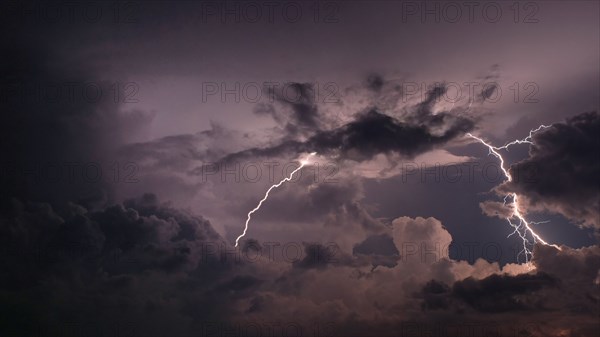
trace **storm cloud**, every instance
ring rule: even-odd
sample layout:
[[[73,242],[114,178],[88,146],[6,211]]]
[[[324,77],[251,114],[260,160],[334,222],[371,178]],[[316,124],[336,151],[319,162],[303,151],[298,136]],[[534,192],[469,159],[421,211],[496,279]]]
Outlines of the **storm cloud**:
[[[2,3],[0,11],[3,56],[0,65],[0,336],[474,336],[597,336],[600,295],[600,248],[591,233],[599,225],[598,99],[598,6],[597,2],[504,4],[498,22],[490,22],[483,3],[474,5],[474,20],[435,22],[430,9],[447,8],[446,4],[382,1],[375,5],[358,2],[143,2],[53,3],[24,1]],[[533,127],[566,119],[536,133],[531,144],[512,148],[505,158],[515,181],[481,181],[477,165],[464,181],[452,182],[438,179],[448,165],[467,163],[498,165],[496,159],[464,135],[470,131],[498,145],[524,135]],[[518,194],[527,220],[560,214],[542,234],[561,249],[533,242],[530,263],[518,263],[522,241],[501,218],[509,214],[502,200],[481,202],[488,192]],[[319,153],[292,180],[273,190],[252,220],[239,250],[232,244],[242,230],[249,210],[309,152]],[[286,83],[285,87],[263,88],[258,103],[238,88],[261,87],[255,83]],[[452,248],[466,245],[479,251],[452,255]],[[407,5],[426,12],[410,14]],[[207,84],[221,92],[206,93]]]
[[[475,127],[476,123],[472,117],[452,111],[433,112],[434,105],[448,89],[440,84],[429,91],[425,100],[413,107],[409,107],[409,112],[400,119],[375,109],[371,109],[355,115],[355,119],[342,126],[332,129],[323,131],[316,129],[313,135],[305,141],[291,140],[266,148],[255,148],[246,150],[226,156],[223,161],[227,162],[235,159],[247,157],[275,157],[285,155],[296,155],[303,152],[316,152],[321,155],[326,155],[334,158],[361,161],[372,159],[376,154],[388,154],[397,153],[409,159],[446,144],[470,131]]]
[[[530,148],[528,158],[510,166],[511,173],[518,172],[528,172],[526,177],[504,184],[499,190],[515,192],[526,197],[530,207],[534,210],[541,209],[562,214],[575,222],[585,226],[600,228],[600,157],[597,152],[600,147],[600,118],[597,112],[587,112],[572,117],[561,123],[554,124],[549,128],[534,134],[533,143]]]

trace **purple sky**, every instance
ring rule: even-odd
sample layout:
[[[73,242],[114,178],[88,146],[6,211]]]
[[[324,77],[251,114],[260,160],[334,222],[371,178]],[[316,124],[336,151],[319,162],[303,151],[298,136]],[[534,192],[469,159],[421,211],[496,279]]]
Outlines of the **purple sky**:
[[[599,4],[593,1],[488,2],[336,1],[241,2],[137,1],[112,3],[8,3],[1,6],[3,47],[2,76],[2,186],[0,236],[7,252],[0,259],[7,276],[0,277],[0,323],[10,336],[41,330],[52,336],[74,321],[73,334],[105,335],[113,326],[135,336],[215,336],[230,328],[234,336],[244,335],[252,324],[260,324],[262,336],[289,335],[299,326],[305,336],[424,336],[465,336],[474,325],[481,335],[509,336],[524,329],[531,336],[593,336],[598,330],[600,269],[599,94],[600,85]],[[532,260],[526,264],[522,240],[502,215],[512,211],[503,196],[518,193],[520,210],[538,235],[562,250],[537,242],[526,232]],[[239,251],[233,247],[248,215],[269,188],[298,167],[298,161],[309,152],[318,152],[293,180],[276,189],[252,219]],[[500,151],[514,180],[506,183],[495,157],[466,134],[471,133],[498,147],[526,136],[541,124],[549,126],[534,134],[531,142]],[[265,322],[276,322],[285,329],[275,333]]]

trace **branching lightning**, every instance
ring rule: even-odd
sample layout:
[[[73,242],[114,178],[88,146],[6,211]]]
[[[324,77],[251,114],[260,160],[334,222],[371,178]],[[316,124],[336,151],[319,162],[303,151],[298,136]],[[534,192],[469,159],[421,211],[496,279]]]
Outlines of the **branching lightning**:
[[[525,262],[528,263],[533,254],[529,247],[538,242],[555,248],[561,251],[560,247],[554,244],[550,244],[544,240],[531,228],[530,224],[538,224],[548,222],[528,222],[519,207],[518,195],[515,193],[511,193],[504,197],[504,203],[506,206],[507,200],[511,200],[510,205],[512,212],[510,216],[506,218],[507,222],[515,229],[508,237],[517,234],[523,241],[523,249],[519,252],[519,257],[522,253],[525,257]],[[512,176],[505,167],[503,156],[497,151],[504,150],[508,150],[510,146],[518,144],[532,144],[532,138],[534,133],[542,129],[548,128],[548,126],[542,125],[539,127],[530,131],[528,136],[522,140],[517,139],[500,147],[496,147],[489,144],[480,138],[468,133],[467,136],[476,140],[487,147],[490,155],[493,155],[499,159],[501,169],[508,182],[512,181]],[[528,233],[531,235],[533,242],[528,238]]]
[[[267,191],[264,197],[260,201],[256,207],[248,213],[246,222],[245,223],[245,227],[243,233],[239,236],[237,238],[235,243],[235,247],[237,247],[240,239],[245,236],[248,229],[249,222],[252,214],[259,210],[262,205],[269,197],[269,193],[274,189],[280,186],[284,183],[291,180],[296,172],[300,171],[302,168],[310,163],[310,158],[316,154],[316,152],[311,152],[313,153],[308,154],[304,159],[300,160],[300,166],[290,173],[291,174],[280,181],[280,182],[271,186]]]
[[[534,254],[529,247],[539,243],[561,250],[559,246],[547,242],[531,228],[532,224],[540,224],[548,221],[538,222],[527,221],[519,206],[518,194],[514,193],[510,193],[504,197],[504,205],[508,203],[513,212],[506,219],[509,225],[515,230],[507,236],[509,237],[516,234],[522,239],[523,247],[518,256],[525,255],[525,262],[528,263]],[[508,151],[509,147],[513,145],[524,144],[533,144],[532,140],[533,134],[550,126],[541,125],[537,128],[530,131],[528,136],[523,139],[518,139],[499,147],[494,146],[487,143],[482,139],[467,132],[467,136],[479,142],[488,148],[490,155],[494,155],[500,162],[500,167],[507,181],[510,182],[513,178],[505,165],[504,159],[499,151],[504,150]],[[264,196],[259,202],[257,206],[248,213],[243,233],[236,238],[235,247],[237,247],[240,239],[246,235],[252,215],[259,210],[262,205],[268,198],[271,191],[276,188],[291,180],[297,172],[310,163],[310,158],[317,154],[314,152],[307,155],[304,159],[300,160],[300,166],[293,171],[286,177],[276,184],[272,185],[266,192]]]

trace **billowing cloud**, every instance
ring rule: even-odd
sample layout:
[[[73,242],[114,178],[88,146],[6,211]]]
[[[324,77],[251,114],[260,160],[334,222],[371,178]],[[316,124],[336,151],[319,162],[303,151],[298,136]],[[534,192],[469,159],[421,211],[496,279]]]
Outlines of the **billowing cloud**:
[[[11,305],[3,331],[25,333],[29,326],[43,325],[49,331],[63,331],[65,322],[72,322],[69,328],[90,333],[100,325],[118,325],[140,335],[186,335],[203,328],[218,332],[225,327],[245,327],[267,321],[308,329],[317,325],[335,335],[363,335],[369,331],[378,335],[395,335],[416,323],[421,325],[444,324],[468,314],[468,324],[491,324],[495,314],[515,321],[536,336],[536,327],[526,326],[527,322],[543,320],[554,315],[562,303],[573,305],[582,299],[590,310],[598,299],[594,284],[600,265],[600,252],[596,246],[578,250],[566,249],[560,252],[551,247],[537,247],[534,260],[535,270],[512,273],[511,266],[502,267],[479,259],[474,265],[449,259],[443,247],[452,242],[452,237],[437,219],[404,217],[394,220],[389,231],[357,241],[354,249],[334,248],[327,242],[304,243],[301,247],[304,255],[290,258],[274,258],[274,243],[245,241],[243,251],[236,251],[217,234],[206,219],[159,202],[155,196],[150,194],[98,211],[90,211],[74,204],[59,210],[46,204],[14,202],[4,206],[7,212],[0,225],[5,253],[0,260],[5,272],[0,280],[7,303]],[[543,327],[542,331],[572,328],[570,320],[578,321],[576,330],[586,337],[596,323],[589,311],[579,311],[574,309],[564,313],[565,318]],[[21,326],[17,317],[28,317],[29,325]],[[39,291],[60,296],[35,296]],[[558,267],[569,264],[568,271]],[[27,312],[28,307],[41,309]],[[566,293],[562,289],[578,289]]]
[[[465,162],[474,158],[462,135],[476,128],[485,135],[510,138],[520,130],[572,111],[593,111],[597,100],[597,49],[587,48],[597,40],[597,3],[576,7],[549,3],[539,12],[537,28],[522,34],[523,26],[504,14],[505,30],[478,17],[473,30],[461,24],[424,24],[397,20],[404,3],[388,1],[375,9],[344,2],[315,6],[301,3],[303,14],[298,22],[287,22],[295,4],[275,5],[275,22],[269,22],[263,4],[231,1],[227,5],[185,2],[166,7],[158,2],[133,2],[82,7],[72,3],[47,5],[39,2],[2,5],[3,61],[0,68],[2,82],[0,132],[2,154],[0,206],[0,336],[48,335],[193,336],[227,335],[396,336],[426,335],[454,336],[596,336],[598,329],[600,249],[597,245],[575,249],[536,245],[531,264],[505,264],[484,260],[452,260],[447,248],[465,232],[471,239],[496,238],[488,223],[454,221],[454,214],[473,212],[472,196],[491,186],[452,184],[396,184],[406,162],[429,165]],[[523,209],[558,212],[585,226],[598,228],[598,163],[589,154],[597,150],[597,113],[587,113],[538,133],[529,159],[513,166],[515,178],[530,166],[549,169],[540,173],[541,180],[516,180],[497,189],[522,194]],[[298,178],[276,190],[255,216],[240,250],[231,246],[247,215],[270,185],[287,173],[305,152],[319,152]],[[264,93],[273,100],[252,105],[244,93],[245,84],[287,79],[295,82]],[[496,83],[449,103],[448,88],[440,78],[459,85],[473,79]],[[555,27],[553,16],[578,22],[553,31],[551,44],[541,32]],[[230,22],[249,19],[231,11],[262,9],[260,22]],[[502,77],[475,74],[495,61],[503,64]],[[322,104],[329,91],[310,80],[333,82],[337,101]],[[485,203],[487,215],[505,216],[499,203]],[[206,83],[217,84],[221,91],[206,101]],[[562,91],[566,83],[575,90],[548,100],[548,94]],[[81,175],[83,166],[92,174],[101,165],[101,179]],[[262,168],[262,178],[254,181],[251,164]],[[435,49],[407,47],[423,40]],[[459,201],[451,208],[439,195]],[[538,98],[546,100],[539,105],[521,104]],[[419,92],[405,92],[403,81]],[[265,164],[279,164],[272,173]],[[453,43],[457,35],[468,43]]]
[[[600,158],[598,154],[600,147],[600,118],[597,112],[581,113],[569,119],[564,123],[558,123],[535,134],[531,145],[529,158],[512,165],[510,171],[517,179],[500,187],[501,192],[512,191],[524,196],[532,209],[546,210],[552,212],[561,214],[584,226],[600,229]]]

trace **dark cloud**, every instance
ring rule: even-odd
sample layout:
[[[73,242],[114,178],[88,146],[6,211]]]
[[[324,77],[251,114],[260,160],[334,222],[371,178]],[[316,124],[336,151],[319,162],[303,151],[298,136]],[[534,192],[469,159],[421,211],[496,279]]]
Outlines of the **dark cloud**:
[[[340,127],[328,130],[318,131],[306,141],[288,140],[274,146],[265,148],[254,148],[223,157],[225,162],[242,157],[263,157],[289,155],[297,155],[303,152],[314,152],[336,158],[360,161],[372,159],[375,155],[397,153],[408,158],[427,152],[443,145],[459,137],[472,130],[475,126],[474,118],[459,115],[449,112],[433,112],[434,105],[446,91],[445,87],[441,85],[433,88],[429,91],[425,100],[417,105],[402,120],[376,110],[370,110],[356,115],[355,119]]]
[[[10,204],[3,204],[0,232],[2,236],[2,251],[0,261],[3,271],[0,281],[3,297],[9,296],[0,307],[3,314],[3,322],[0,329],[3,335],[23,335],[42,327],[51,334],[59,333],[67,322],[73,322],[81,329],[95,328],[94,324],[107,325],[128,320],[141,335],[152,335],[157,328],[168,334],[163,325],[175,328],[181,323],[173,315],[184,318],[177,312],[193,301],[199,307],[188,318],[212,315],[221,312],[214,296],[208,296],[203,292],[244,292],[260,282],[254,278],[235,275],[228,276],[218,271],[230,268],[220,261],[218,255],[205,253],[205,245],[227,246],[207,220],[161,203],[152,194],[146,196],[98,211],[90,211],[73,204],[62,210],[53,209],[49,204],[23,203],[14,199]],[[153,291],[170,293],[173,298],[167,301]],[[161,320],[153,322],[154,314],[161,316]],[[28,321],[24,322],[18,317],[26,317]],[[51,297],[60,292],[59,298]]]
[[[570,118],[564,123],[558,123],[535,134],[528,158],[511,166],[510,171],[516,175],[523,172],[529,172],[525,177],[506,183],[500,187],[501,192],[510,191],[525,196],[533,209],[543,209],[562,214],[578,223],[588,227],[600,228],[600,155],[600,118],[597,112],[587,112]]]
[[[359,161],[367,160],[380,153],[388,154],[394,152],[399,153],[409,158],[433,149],[473,129],[474,123],[469,119],[442,114],[432,117],[424,123],[415,125],[401,122],[387,115],[372,110],[359,116],[357,120],[346,125],[342,128],[329,133],[318,134],[308,141],[308,149],[319,153],[330,154],[338,153],[344,158]],[[434,134],[432,129],[444,125],[448,128],[438,135]]]
[[[368,88],[376,92],[381,90],[384,85],[384,81],[383,77],[379,74],[372,74],[367,77],[366,84],[367,88]]]
[[[262,282],[258,279],[252,276],[243,275],[241,276],[236,276],[231,279],[216,286],[214,290],[221,292],[237,292],[248,291],[254,288]]]
[[[498,32],[497,25],[477,25],[464,53],[478,58],[445,57],[459,50],[451,37],[465,35],[463,30],[438,29],[440,25],[395,26],[401,3],[388,2],[384,11],[342,3],[315,9],[335,9],[336,24],[315,24],[313,14],[327,14],[305,6],[301,22],[281,25],[280,6],[276,6],[278,23],[222,23],[217,12],[204,23],[204,3],[120,3],[100,6],[104,14],[98,24],[83,16],[79,4],[46,5],[37,2],[2,5],[3,58],[0,67],[2,86],[0,129],[2,159],[0,213],[0,336],[50,335],[100,335],[178,336],[207,335],[206,323],[218,323],[216,335],[245,335],[235,323],[302,322],[305,335],[402,335],[405,320],[421,321],[427,326],[417,335],[425,335],[439,322],[499,321],[503,324],[530,320],[544,322],[544,333],[529,333],[536,336],[596,336],[598,329],[600,262],[597,245],[577,250],[536,245],[533,263],[537,271],[514,276],[503,275],[499,265],[480,260],[472,264],[435,255],[440,261],[424,261],[415,254],[403,261],[399,253],[404,242],[451,243],[453,239],[436,218],[399,218],[386,228],[369,212],[378,206],[363,201],[362,181],[353,175],[334,186],[302,183],[271,198],[262,211],[262,219],[277,220],[279,231],[288,240],[305,234],[343,242],[336,254],[323,242],[302,244],[305,255],[297,261],[245,261],[213,228],[229,215],[237,226],[264,190],[231,184],[229,192],[220,194],[213,182],[198,184],[195,168],[204,163],[260,157],[297,159],[301,152],[317,152],[334,160],[366,161],[381,153],[406,159],[453,144],[480,121],[455,108],[443,110],[444,84],[433,87],[421,103],[401,105],[402,87],[382,74],[373,74],[360,84],[361,94],[350,104],[319,105],[317,87],[308,83],[290,83],[286,92],[273,90],[274,103],[255,106],[255,113],[273,118],[276,126],[270,129],[246,115],[226,115],[237,108],[230,105],[202,105],[195,99],[176,96],[178,90],[193,87],[181,77],[220,81],[233,74],[241,78],[293,76],[299,78],[349,77],[378,62],[382,70],[398,66],[448,79],[474,62],[476,68],[517,44],[525,59],[509,64],[518,73],[546,74],[548,69],[531,67],[532,56],[546,56],[560,38],[569,37],[568,46],[588,46],[596,21],[587,20],[592,10],[570,13],[580,24],[561,30],[552,43],[517,32],[523,28],[510,20],[506,37],[490,40],[488,26]],[[526,195],[532,207],[544,207],[597,227],[598,165],[589,154],[597,150],[597,114],[579,116],[538,134],[530,161],[548,168],[542,182],[516,181],[503,187]],[[116,158],[122,166],[130,160],[140,167],[139,183],[115,189],[111,182],[66,178],[70,163],[112,165]],[[164,107],[144,141],[122,146],[155,116],[116,102],[115,82],[129,78],[150,84],[143,88],[144,107]],[[242,121],[247,130],[239,132],[176,115],[185,109],[218,117],[223,124]],[[589,74],[591,56],[562,48],[574,60],[551,80],[583,70]],[[431,41],[437,52],[407,53],[404,42]],[[82,83],[95,83],[105,95],[92,102],[80,95]],[[201,216],[180,208],[181,204],[213,210],[216,216]],[[45,175],[52,164],[62,166],[63,179],[54,182]],[[257,240],[246,239],[241,254],[261,252]],[[477,104],[499,94],[499,85],[480,92]],[[565,58],[556,53],[540,65],[561,65]],[[337,107],[350,113],[334,122]],[[587,104],[587,92],[571,96]],[[58,86],[61,96],[57,99],[47,98]],[[570,14],[553,8],[539,13]],[[524,273],[524,266],[512,266],[505,269]],[[143,197],[120,201],[123,194]],[[55,13],[72,14],[76,16],[49,17]],[[76,98],[68,95],[73,82]],[[232,6],[245,6],[244,2],[227,3]],[[597,89],[597,81],[584,90]],[[562,172],[551,181],[552,171]],[[255,226],[266,232],[274,228]]]
[[[509,276],[493,275],[481,280],[476,280],[469,278],[455,283],[452,288],[452,295],[463,301],[475,309],[482,312],[500,312],[528,310],[544,310],[542,301],[535,300],[531,301],[522,295],[526,294],[529,295],[545,287],[556,286],[557,281],[547,274],[539,273],[534,275],[525,274],[514,276]]]
[[[440,309],[444,310],[449,308],[450,305],[448,296],[451,291],[450,287],[444,283],[436,280],[431,280],[422,287],[420,295],[419,293],[417,297],[421,297],[423,301],[421,307],[424,310],[436,310]]]
[[[333,246],[327,246],[317,243],[304,243],[304,249],[305,257],[301,260],[295,261],[293,264],[295,268],[305,269],[320,268],[324,268],[330,265],[334,262],[336,257],[337,247]]]
[[[318,93],[313,83],[306,83],[290,82],[284,83],[280,86],[269,86],[264,89],[265,93],[269,98],[273,99],[282,107],[284,111],[276,110],[272,104],[262,104],[257,106],[254,111],[258,114],[265,114],[269,115],[277,122],[283,126],[285,132],[290,136],[305,134],[320,128],[321,121],[324,117],[317,107]]]
[[[498,88],[497,85],[489,85],[482,90],[478,97],[480,101],[484,101],[488,99],[494,95],[496,93],[497,93]]]
[[[415,296],[420,300],[424,311],[441,319],[455,319],[469,314],[473,317],[485,321],[485,317],[513,317],[515,326],[520,326],[532,336],[550,336],[559,335],[560,331],[569,331],[574,336],[592,336],[594,331],[598,326],[597,320],[599,297],[597,286],[600,282],[600,247],[594,246],[578,249],[565,247],[561,250],[548,246],[537,244],[535,248],[531,272],[514,275],[496,274],[480,279],[469,277],[449,285],[436,279],[427,282]],[[519,317],[528,317],[524,321]],[[540,325],[535,322],[545,322]]]
[[[0,65],[1,88],[0,107],[3,112],[0,116],[1,153],[0,166],[2,195],[6,197],[14,196],[30,200],[64,203],[73,200],[88,205],[105,203],[113,198],[110,169],[115,162],[111,156],[124,141],[152,119],[152,115],[135,109],[124,111],[121,100],[114,99],[123,93],[122,87],[116,87],[114,82],[106,80],[94,69],[81,60],[66,61],[42,36],[21,32],[6,38],[3,48],[6,52]],[[47,39],[58,34],[50,28],[46,33]],[[28,36],[27,41],[20,40],[21,34]]]
[[[536,245],[533,263],[528,273],[512,274],[494,274],[480,279],[469,277],[452,283],[442,282],[435,278],[424,284],[414,296],[421,302],[421,307],[427,318],[419,320],[426,331],[431,326],[430,321],[437,327],[456,329],[467,328],[454,323],[469,317],[472,323],[469,331],[482,331],[481,335],[510,335],[514,333],[530,336],[558,336],[566,334],[573,336],[593,336],[597,330],[598,300],[599,296],[597,288],[600,257],[597,246],[575,249],[564,247],[560,251],[550,246]]]
[[[585,288],[591,288],[596,284],[600,283],[600,278],[598,278],[600,270],[600,246],[595,246],[585,247],[578,249],[572,249],[565,247],[562,251],[557,250],[552,247],[543,245],[536,245],[534,252],[534,263],[539,270],[556,276],[565,280],[583,280],[585,284]]]
[[[0,266],[6,271],[0,278],[3,299],[0,309],[4,320],[0,331],[5,335],[23,335],[40,326],[51,333],[64,331],[66,321],[76,325],[79,334],[96,332],[95,327],[128,322],[137,335],[188,335],[206,328],[206,321],[236,326],[240,321],[263,322],[268,319],[280,322],[295,322],[305,327],[315,320],[332,324],[336,333],[350,335],[370,331],[380,335],[400,333],[402,326],[392,325],[384,318],[386,313],[394,320],[417,320],[428,323],[435,317],[454,317],[471,312],[471,319],[478,320],[478,314],[503,314],[518,318],[520,312],[527,311],[529,319],[542,319],[565,303],[569,306],[569,320],[578,320],[581,332],[593,326],[583,311],[598,303],[593,282],[600,268],[598,248],[558,251],[550,247],[537,247],[534,262],[539,269],[538,273],[513,276],[459,277],[466,272],[452,269],[473,268],[469,273],[487,275],[499,271],[484,261],[474,266],[447,260],[443,264],[409,260],[375,270],[379,256],[397,256],[401,240],[452,240],[438,220],[401,218],[393,223],[404,230],[393,231],[394,239],[384,235],[371,236],[354,247],[354,258],[323,243],[304,243],[304,258],[294,261],[235,261],[233,248],[227,245],[204,218],[160,202],[155,195],[147,194],[94,212],[72,203],[63,209],[55,209],[47,204],[14,202],[2,205]],[[434,278],[441,271],[433,269],[443,269],[459,281],[446,284]],[[243,251],[260,249],[257,243],[247,240]],[[573,306],[581,297],[590,304],[583,308]],[[577,291],[556,295],[581,283]],[[356,292],[370,294],[364,300]],[[571,266],[565,271],[558,266],[565,264]],[[434,277],[429,283],[417,280]],[[561,321],[554,326],[561,327],[568,323]],[[415,305],[425,311],[414,312]],[[225,260],[219,252],[229,254]]]
[[[373,269],[379,266],[383,266],[391,268],[395,267],[400,258],[400,254],[397,248],[394,244],[392,237],[389,235],[384,233],[382,234],[369,236],[365,240],[354,246],[353,251],[354,255],[368,255],[372,260]]]

